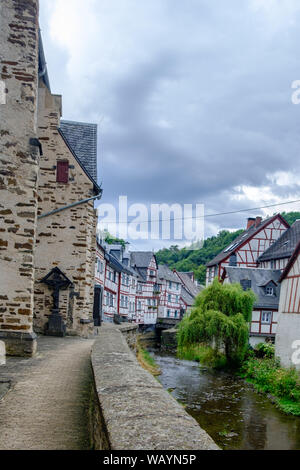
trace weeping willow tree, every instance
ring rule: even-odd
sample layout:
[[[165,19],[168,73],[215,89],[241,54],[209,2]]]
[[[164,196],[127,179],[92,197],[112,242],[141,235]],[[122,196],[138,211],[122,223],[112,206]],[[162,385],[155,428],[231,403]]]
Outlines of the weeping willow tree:
[[[249,336],[249,324],[255,300],[255,294],[250,290],[244,291],[239,284],[220,284],[216,278],[213,284],[200,293],[195,302],[195,306],[192,311],[191,315],[184,318],[180,325],[178,333],[178,347],[182,348],[200,344],[212,345],[217,355],[221,350],[225,352],[226,358],[229,364],[237,364],[243,361],[248,346]]]

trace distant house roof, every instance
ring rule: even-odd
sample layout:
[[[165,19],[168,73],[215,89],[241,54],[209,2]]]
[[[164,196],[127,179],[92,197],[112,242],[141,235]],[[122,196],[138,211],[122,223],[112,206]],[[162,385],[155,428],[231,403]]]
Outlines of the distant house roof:
[[[281,282],[287,277],[293,266],[295,262],[300,254],[300,239],[299,241],[286,267],[280,278],[280,282]]]
[[[228,276],[230,283],[242,283],[246,281],[251,281],[251,288],[257,298],[254,306],[257,308],[263,308],[278,309],[280,293],[280,286],[279,282],[281,275],[281,271],[279,270],[264,269],[258,268],[232,267],[226,267],[225,271]],[[265,287],[272,281],[275,292],[275,296],[266,295]]]
[[[300,220],[297,220],[290,228],[286,230],[280,238],[259,257],[258,260],[260,262],[273,260],[285,258],[290,258],[294,252],[297,245],[300,240]]]
[[[159,265],[158,268],[158,277],[159,279],[163,279],[176,283],[180,284],[180,281],[177,276],[173,273],[167,265]]]
[[[142,268],[148,268],[150,264],[153,257],[154,257],[156,261],[156,258],[153,252],[132,252],[131,255],[131,263],[133,267]]]
[[[68,121],[61,120],[59,129],[58,130],[68,147],[81,167],[89,178],[93,183],[96,191],[101,194],[102,190],[97,183],[97,124],[90,124]]]
[[[187,291],[193,298],[197,296],[203,289],[203,286],[202,288],[196,285],[192,280],[189,274],[189,273],[180,272],[176,272],[177,275]]]
[[[261,230],[278,218],[285,224],[288,229],[289,225],[288,224],[279,213],[276,215],[268,218],[264,220],[257,226],[253,225],[248,229],[241,234],[227,247],[216,256],[212,261],[207,264],[207,267],[211,267],[217,265],[228,258],[235,253],[236,250],[240,248],[245,244]]]
[[[38,71],[39,77],[47,87],[51,93],[51,91],[50,84],[45,56],[44,51],[42,37],[40,29],[39,32],[39,46],[38,67]]]
[[[190,307],[194,305],[195,299],[195,297],[191,296],[188,292],[184,287],[182,287],[181,292],[181,297],[185,304]]]

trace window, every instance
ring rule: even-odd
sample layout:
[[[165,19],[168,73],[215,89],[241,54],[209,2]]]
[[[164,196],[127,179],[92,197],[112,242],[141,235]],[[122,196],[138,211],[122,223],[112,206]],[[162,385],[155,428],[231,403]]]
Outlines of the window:
[[[57,168],[56,181],[59,183],[64,183],[64,184],[69,182],[69,162],[67,161],[57,161]]]
[[[168,302],[172,302],[172,297],[170,293],[168,296]]]
[[[229,267],[230,266],[234,267],[237,266],[237,256],[234,252],[230,257],[229,263]]]
[[[170,280],[169,284],[169,288],[172,289],[172,282]]]
[[[175,318],[179,317],[178,316],[178,312],[179,311],[175,310]]]
[[[177,294],[176,299],[176,303],[180,302],[179,301],[179,296]]]
[[[179,290],[179,286],[181,285],[177,284],[176,285],[176,290]]]
[[[261,323],[264,324],[271,324],[272,322],[272,312],[270,311],[264,311],[262,312],[262,316]]]
[[[266,287],[266,291],[265,291],[267,296],[274,296],[275,294],[274,287],[273,287],[269,285],[269,286]]]
[[[170,310],[168,310],[167,313],[167,317],[170,318],[171,314]]]
[[[251,280],[245,279],[244,279],[240,281],[240,284],[244,291],[248,291],[246,290],[251,289],[252,284]]]
[[[155,272],[152,270],[150,270],[150,277],[155,277]]]

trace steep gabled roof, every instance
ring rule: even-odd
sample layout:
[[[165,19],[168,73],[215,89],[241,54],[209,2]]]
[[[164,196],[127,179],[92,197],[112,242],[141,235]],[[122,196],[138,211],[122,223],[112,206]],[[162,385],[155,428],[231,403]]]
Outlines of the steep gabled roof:
[[[183,287],[182,288],[181,293],[181,297],[185,304],[190,307],[194,305],[195,299],[195,297],[191,296],[187,290]]]
[[[255,305],[256,308],[266,308],[277,309],[279,304],[280,290],[279,280],[281,275],[281,270],[276,270],[256,268],[236,267],[225,267],[225,271],[228,276],[230,283],[239,283],[246,280],[251,281],[251,288],[257,298]],[[270,282],[274,282],[275,296],[267,296],[264,287],[268,285]]]
[[[246,230],[240,235],[227,247],[221,252],[210,262],[205,266],[210,267],[215,266],[229,258],[233,254],[234,254],[237,249],[239,249],[253,238],[254,236],[268,225],[278,218],[285,224],[288,229],[289,225],[288,224],[279,213],[276,215],[268,218],[262,221],[257,227],[253,225],[248,229]]]
[[[149,266],[153,257],[155,258],[156,264],[157,264],[156,258],[153,252],[132,252],[131,255],[131,264],[133,267],[142,268],[148,269]]]
[[[180,280],[178,278],[170,269],[167,265],[159,265],[158,268],[158,278],[161,279],[165,279],[165,280],[180,284]]]
[[[76,153],[76,139],[74,135],[71,140],[71,133],[66,132],[66,128],[62,129],[62,123],[65,121],[61,121],[61,127],[57,129],[65,143],[76,160],[82,169],[94,185],[94,191],[99,194],[101,194],[102,190],[97,183],[96,179],[90,174],[88,169],[85,165],[84,161],[85,162],[89,160],[96,161],[97,166],[97,153],[95,157],[95,147],[93,146],[90,147],[90,138],[85,139],[85,152],[86,154],[85,159],[80,158],[81,152]],[[97,139],[97,136],[94,136],[94,139]],[[78,123],[73,123],[76,124],[82,124]]]
[[[287,277],[293,266],[295,262],[300,254],[300,241],[299,241],[286,267],[280,278],[279,282],[281,282]]]
[[[204,289],[200,287],[195,285],[190,276],[189,273],[179,272],[176,271],[176,273],[180,280],[183,285],[187,291],[192,297],[195,297]]]
[[[300,240],[300,220],[297,220],[290,228],[286,230],[280,238],[261,255],[258,259],[259,262],[267,261],[286,258],[290,258],[294,252],[297,245]]]

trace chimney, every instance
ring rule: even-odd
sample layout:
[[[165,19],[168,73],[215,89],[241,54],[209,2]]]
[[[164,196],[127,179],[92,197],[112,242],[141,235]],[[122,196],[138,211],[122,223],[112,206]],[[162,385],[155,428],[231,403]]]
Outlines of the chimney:
[[[247,229],[247,230],[249,229],[256,224],[256,219],[254,218],[248,218]]]
[[[262,222],[262,217],[258,216],[257,215],[255,223],[255,227],[258,227]]]

